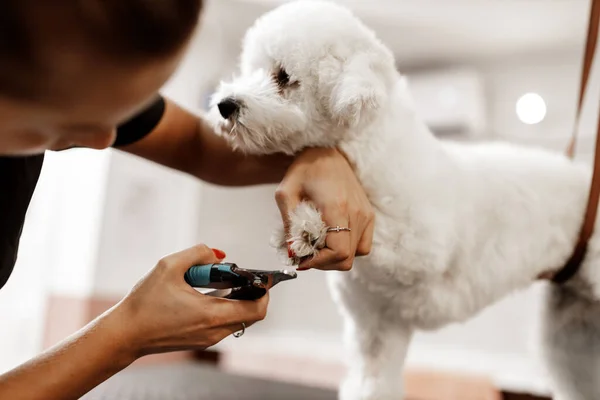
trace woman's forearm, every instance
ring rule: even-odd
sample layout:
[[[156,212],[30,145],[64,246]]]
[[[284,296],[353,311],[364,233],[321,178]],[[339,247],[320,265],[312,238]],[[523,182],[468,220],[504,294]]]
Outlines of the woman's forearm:
[[[124,351],[126,340],[119,336],[119,326],[128,322],[119,320],[117,315],[105,314],[68,339],[37,357],[14,369],[0,376],[0,399],[40,400],[53,399],[77,399],[96,386],[124,368],[134,361],[134,353]]]
[[[214,134],[211,127],[204,120],[182,108],[170,100],[167,100],[164,116],[158,126],[148,136],[136,143],[121,149],[125,151],[180,171],[188,173],[204,181],[219,185],[232,186],[241,186],[274,183],[280,182],[294,158],[280,154],[265,156],[252,156],[233,151],[224,139]]]
[[[199,150],[199,154],[185,170],[204,181],[219,185],[230,186],[243,186],[264,184],[279,183],[285,175],[287,170],[294,160],[291,156],[280,154],[258,156],[254,155],[247,155],[237,151],[233,151],[223,138],[216,136],[205,122],[201,120],[199,126],[198,142],[195,148]]]

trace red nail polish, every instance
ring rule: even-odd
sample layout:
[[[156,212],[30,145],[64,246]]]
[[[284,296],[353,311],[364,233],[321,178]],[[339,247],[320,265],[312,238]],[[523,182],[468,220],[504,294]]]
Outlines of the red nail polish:
[[[221,250],[216,249],[212,249],[213,252],[216,257],[221,260],[222,258],[223,260],[226,256],[226,253]]]
[[[295,253],[294,252],[291,248],[291,244],[289,242],[288,245],[288,257],[291,258],[295,257]]]

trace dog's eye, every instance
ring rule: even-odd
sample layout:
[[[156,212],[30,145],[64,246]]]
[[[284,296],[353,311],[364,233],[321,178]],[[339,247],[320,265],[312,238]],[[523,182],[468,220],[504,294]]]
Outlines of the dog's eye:
[[[284,86],[288,85],[290,81],[290,77],[288,73],[282,68],[280,68],[276,76],[276,78],[278,85],[283,86]]]

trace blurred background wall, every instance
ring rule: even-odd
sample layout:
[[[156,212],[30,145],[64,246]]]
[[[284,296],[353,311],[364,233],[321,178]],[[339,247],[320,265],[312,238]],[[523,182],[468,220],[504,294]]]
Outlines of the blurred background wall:
[[[237,189],[217,188],[118,152],[77,150],[59,154],[49,154],[27,221],[16,272],[0,295],[0,371],[16,365],[75,329],[91,315],[89,300],[110,304],[122,297],[161,256],[201,241],[227,251],[229,259],[250,268],[280,268],[268,241],[272,227],[279,223],[272,186]],[[368,1],[344,1],[395,51],[400,71],[407,74],[422,114],[440,136],[458,140],[504,139],[563,150],[572,130],[589,2],[581,0],[551,1],[373,0]],[[493,306],[473,320],[432,333],[418,334],[409,354],[409,367],[487,374],[500,386],[544,393],[546,389],[544,373],[534,357],[539,294],[537,285]],[[327,291],[324,272],[309,271],[293,283],[281,285],[273,291],[268,319],[250,330],[242,341],[226,340],[218,349],[303,360],[305,368],[296,369],[297,377],[309,383],[325,379],[310,373],[310,362],[337,363],[343,356],[340,340],[341,322]],[[277,0],[214,0],[207,2],[200,29],[177,75],[164,87],[163,92],[191,110],[201,112],[215,84],[235,71],[243,31],[261,14],[281,2]],[[598,99],[598,67],[594,67],[583,119],[577,157],[590,161]],[[246,366],[232,362],[240,371]]]

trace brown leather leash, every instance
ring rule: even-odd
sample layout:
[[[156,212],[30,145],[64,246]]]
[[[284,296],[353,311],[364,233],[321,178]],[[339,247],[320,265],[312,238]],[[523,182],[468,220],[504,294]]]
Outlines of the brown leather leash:
[[[600,142],[598,135],[600,132],[600,117],[599,117],[596,135],[596,140],[593,172],[589,195],[585,215],[576,246],[570,258],[562,269],[557,272],[552,278],[552,282],[561,284],[572,278],[578,271],[585,257],[587,250],[588,242],[593,233],[595,224],[600,194]],[[581,79],[578,103],[575,120],[575,124],[572,137],[567,150],[567,154],[570,158],[574,158],[578,129],[580,120],[583,101],[586,91],[590,72],[594,57],[598,35],[598,30],[600,18],[600,0],[592,0],[588,28],[586,45]]]

